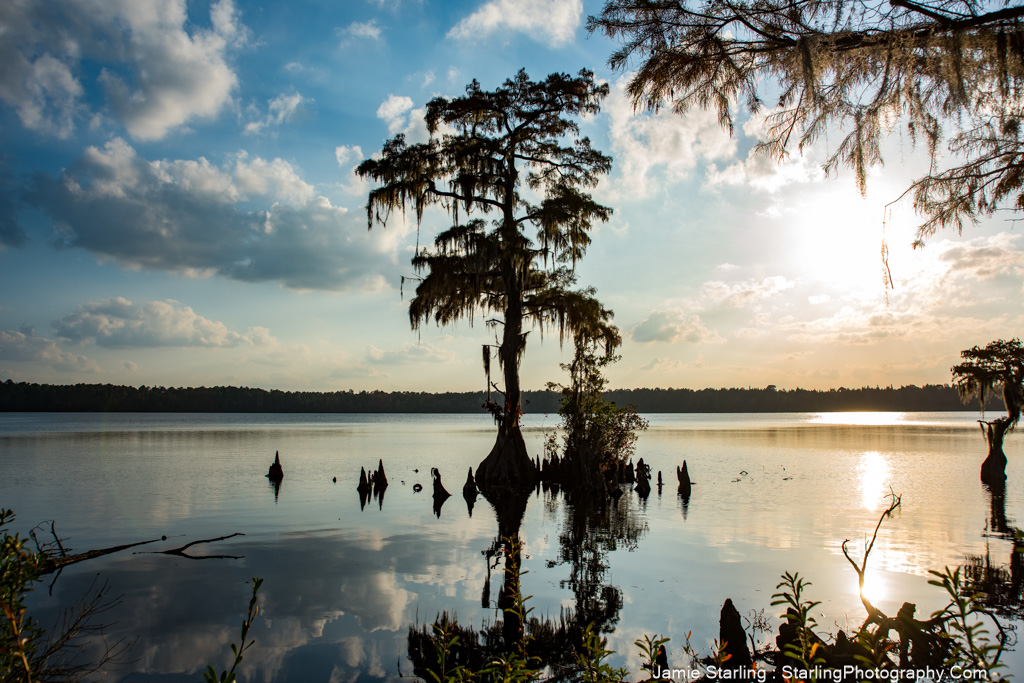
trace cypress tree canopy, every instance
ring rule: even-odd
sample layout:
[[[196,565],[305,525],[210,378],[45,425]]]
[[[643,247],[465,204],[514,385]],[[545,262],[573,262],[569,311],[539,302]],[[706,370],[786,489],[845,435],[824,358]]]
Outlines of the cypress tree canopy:
[[[868,167],[882,161],[880,140],[897,124],[906,125],[912,140],[923,140],[932,158],[932,168],[908,189],[923,220],[918,232],[918,245],[940,228],[961,226],[1002,208],[1024,209],[1022,164],[1024,151],[1019,124],[1024,108],[1020,90],[1024,81],[1024,7],[1018,4],[962,0],[848,2],[844,0],[679,0],[608,0],[599,16],[589,17],[589,27],[621,41],[608,63],[618,69],[636,68],[628,89],[637,107],[671,106],[680,113],[694,106],[716,110],[721,124],[732,131],[736,105],[767,116],[766,136],[760,146],[777,159],[793,144],[802,149],[830,130],[840,129],[842,136],[826,161],[826,171],[844,165],[854,169],[860,191],[864,191]],[[943,146],[951,153],[948,160],[942,160]]]

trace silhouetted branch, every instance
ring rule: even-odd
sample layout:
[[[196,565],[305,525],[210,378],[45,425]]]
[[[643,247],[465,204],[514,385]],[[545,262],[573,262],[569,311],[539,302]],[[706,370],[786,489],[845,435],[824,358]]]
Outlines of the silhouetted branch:
[[[93,623],[96,617],[107,612],[120,604],[120,597],[108,598],[109,586],[106,582],[97,587],[95,579],[78,604],[63,611],[51,632],[55,634],[33,658],[36,676],[38,681],[75,681],[84,680],[91,674],[104,670],[109,663],[122,660],[132,645],[123,637],[109,642],[103,633],[109,625]],[[92,646],[97,640],[102,643],[102,652],[97,656],[91,654],[88,658],[82,658],[87,646]]]
[[[894,511],[900,507],[902,497],[891,491],[889,495],[890,503],[886,510],[881,515],[877,523],[870,541],[867,545],[860,566],[851,557],[847,549],[850,539],[844,539],[842,546],[843,554],[857,574],[860,598],[869,616],[869,620],[875,620],[881,622],[888,617],[871,603],[864,593],[865,574],[867,563],[883,521],[892,515]]]
[[[166,540],[166,536],[155,539],[92,550],[86,552],[70,555],[65,555],[58,557],[48,557],[44,565],[42,573],[44,575],[63,568],[63,567],[117,552],[130,548]]]
[[[168,554],[196,560],[207,559],[241,559],[245,556],[221,555],[193,556],[184,552],[190,547],[197,544],[210,543],[228,539],[237,536],[246,535],[240,531],[232,534],[215,538],[195,540],[184,545],[178,548],[160,551],[151,551],[151,554]]]

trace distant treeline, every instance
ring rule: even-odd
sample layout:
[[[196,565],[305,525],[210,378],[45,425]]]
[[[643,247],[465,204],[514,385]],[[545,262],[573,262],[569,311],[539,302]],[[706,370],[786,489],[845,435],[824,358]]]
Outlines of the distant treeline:
[[[0,411],[79,412],[242,412],[293,413],[472,413],[481,411],[484,395],[478,392],[447,392],[443,393],[366,391],[298,392],[231,387],[174,388],[101,384],[54,385],[7,382],[0,383]],[[862,411],[936,411],[979,410],[977,399],[965,405],[960,401],[956,389],[948,385],[927,385],[922,387],[912,386],[819,390],[763,388],[677,389],[621,389],[607,392],[606,397],[620,406],[634,405],[640,413],[656,413]],[[557,413],[560,395],[549,391],[524,392],[524,411],[528,413]],[[999,396],[992,396],[987,403],[987,409],[1003,408]]]

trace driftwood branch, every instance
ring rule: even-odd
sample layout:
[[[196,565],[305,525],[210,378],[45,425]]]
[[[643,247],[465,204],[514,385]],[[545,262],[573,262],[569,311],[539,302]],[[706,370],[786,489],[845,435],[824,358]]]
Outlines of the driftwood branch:
[[[106,555],[115,553],[129,548],[161,541],[166,540],[166,536],[161,538],[98,549],[91,550],[86,552],[69,555],[62,555],[58,557],[49,557],[43,566],[42,574],[47,574],[60,569],[66,566]]]
[[[210,543],[228,539],[246,534],[237,532],[232,534],[215,538],[195,540],[177,548],[160,551],[152,551],[147,554],[164,554],[173,555],[195,560],[210,559],[241,559],[245,556],[223,555],[216,555],[194,556],[185,552],[189,547],[199,544]]]
[[[49,556],[43,567],[42,575],[48,574],[62,569],[66,566],[140,546],[168,540],[165,535],[160,538],[90,550],[86,552],[68,555],[63,553],[63,547],[61,546],[62,556]],[[153,551],[149,554],[165,554],[174,555],[191,559],[240,559],[245,556],[221,555],[193,556],[185,552],[191,546],[203,543],[210,543],[227,539],[245,534],[239,532],[230,535],[207,539],[196,540],[177,548],[160,551]]]

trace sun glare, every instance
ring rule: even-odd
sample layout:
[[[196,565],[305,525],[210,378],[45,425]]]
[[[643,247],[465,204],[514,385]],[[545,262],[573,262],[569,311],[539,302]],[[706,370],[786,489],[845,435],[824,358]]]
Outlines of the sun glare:
[[[793,253],[804,276],[814,281],[837,288],[847,294],[860,291],[878,291],[880,284],[883,265],[881,254],[883,239],[883,212],[875,203],[862,200],[846,187],[836,187],[835,191],[809,199],[802,209],[807,218],[794,227],[795,246]]]

